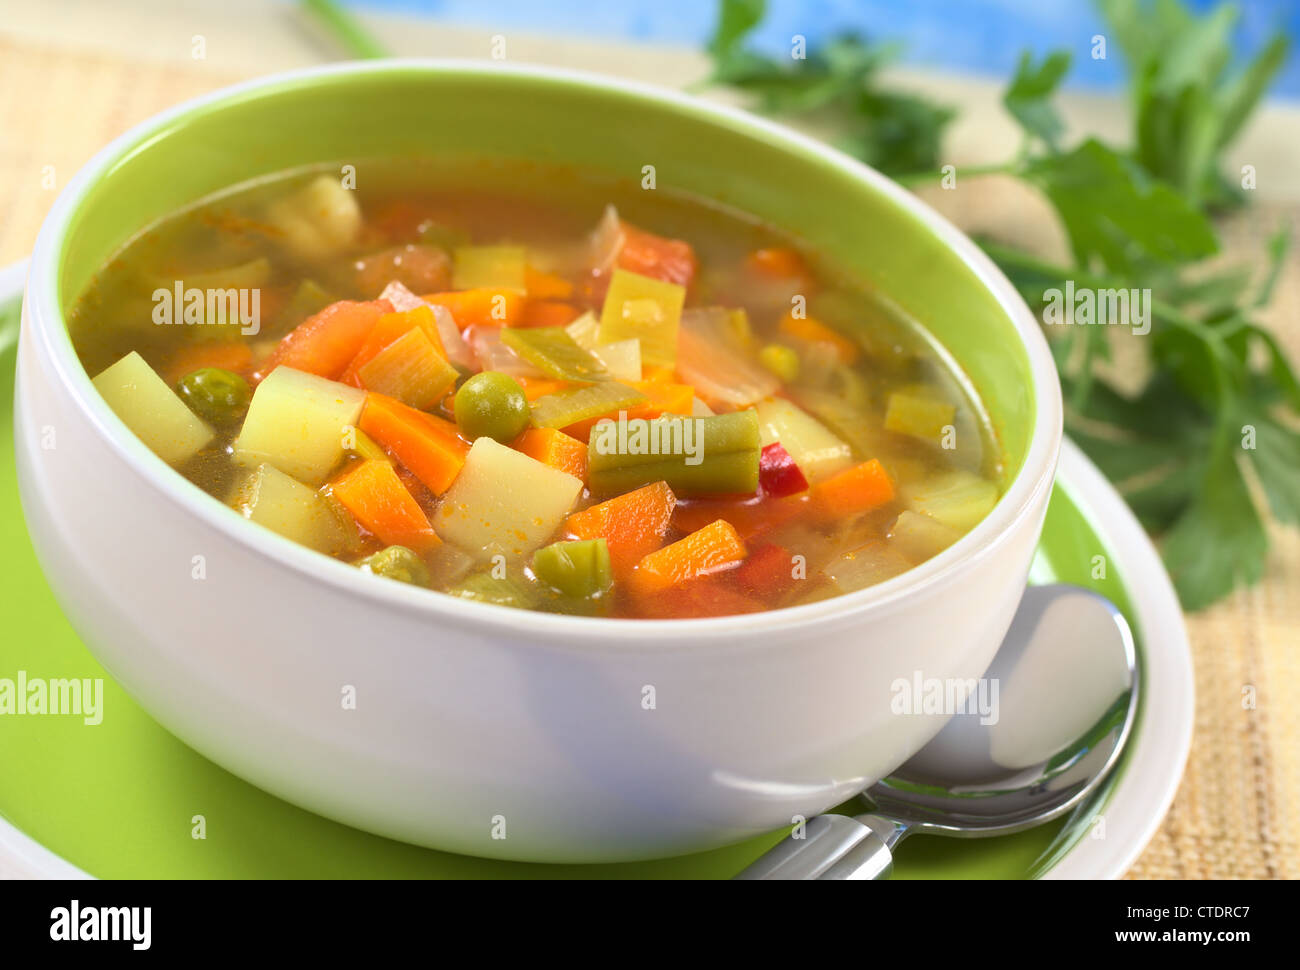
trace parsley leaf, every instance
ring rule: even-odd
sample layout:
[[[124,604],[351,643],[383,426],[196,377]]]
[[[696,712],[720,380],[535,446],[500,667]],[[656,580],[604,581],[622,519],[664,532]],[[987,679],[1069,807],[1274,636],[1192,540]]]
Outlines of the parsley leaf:
[[[1064,123],[1050,99],[1071,65],[1069,52],[1057,51],[1049,54],[1035,66],[1031,52],[1025,51],[1021,56],[1017,70],[1003,97],[1004,105],[1026,131],[1054,147],[1065,130]]]

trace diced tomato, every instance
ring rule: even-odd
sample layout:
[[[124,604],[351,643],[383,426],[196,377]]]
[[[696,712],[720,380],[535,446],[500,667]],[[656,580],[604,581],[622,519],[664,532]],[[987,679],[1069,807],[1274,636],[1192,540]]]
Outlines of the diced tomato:
[[[761,598],[789,591],[796,581],[793,557],[789,550],[781,546],[769,543],[752,551],[746,561],[734,571],[732,577],[740,589]]]
[[[692,247],[686,241],[665,238],[640,229],[622,220],[620,224],[623,235],[623,243],[616,260],[617,267],[642,275],[688,287],[693,280],[697,267],[697,261]]]

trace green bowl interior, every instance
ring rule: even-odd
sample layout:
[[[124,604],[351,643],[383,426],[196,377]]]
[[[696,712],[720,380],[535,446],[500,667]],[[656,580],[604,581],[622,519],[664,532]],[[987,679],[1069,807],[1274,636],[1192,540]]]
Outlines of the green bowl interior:
[[[293,168],[347,159],[436,154],[524,161],[593,170],[603,177],[639,179],[644,165],[655,165],[657,183],[740,210],[790,232],[841,270],[881,293],[938,340],[978,389],[1004,453],[1007,480],[1022,466],[1034,420],[1033,385],[1028,356],[1008,314],[957,254],[910,212],[819,149],[780,139],[744,120],[581,79],[412,66],[297,78],[219,98],[155,128],[111,162],[77,208],[64,241],[57,289],[65,312],[104,262],[142,228],[186,205],[239,183]]]

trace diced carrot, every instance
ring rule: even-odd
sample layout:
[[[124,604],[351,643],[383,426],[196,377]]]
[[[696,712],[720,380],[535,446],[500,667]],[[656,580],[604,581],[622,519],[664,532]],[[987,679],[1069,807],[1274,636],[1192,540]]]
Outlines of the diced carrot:
[[[182,345],[172,354],[171,359],[164,372],[164,379],[172,386],[186,375],[196,370],[210,367],[221,368],[247,377],[252,365],[252,351],[249,345],[241,341],[206,341]]]
[[[757,274],[772,279],[779,279],[805,277],[808,273],[807,267],[800,253],[792,247],[773,247],[757,249],[750,253],[747,259],[748,266]]]
[[[332,485],[333,496],[356,518],[359,523],[385,543],[405,546],[422,555],[441,545],[441,541],[432,528],[426,516],[389,463],[381,460],[367,460],[355,465]]]
[[[625,579],[645,556],[662,546],[667,535],[677,498],[665,482],[658,482],[626,493],[569,516],[563,528],[577,539],[606,538],[615,578]]]
[[[361,387],[357,372],[385,348],[416,327],[424,331],[439,354],[446,359],[446,353],[431,309],[425,305],[402,312],[385,313],[376,322],[370,333],[338,379],[343,383]]]
[[[458,435],[456,426],[450,422],[407,406],[384,395],[370,392],[359,422],[361,429],[394,456],[436,495],[441,495],[452,483],[463,466],[470,446]]]
[[[730,576],[741,589],[762,599],[788,591],[797,580],[793,555],[789,550],[779,545],[769,543],[752,552],[743,564],[734,571]]]
[[[530,428],[514,442],[514,447],[521,452],[549,466],[565,472],[585,482],[587,475],[587,445],[557,429],[549,428]]]
[[[665,238],[638,228],[622,220],[620,224],[623,235],[623,243],[616,260],[617,266],[635,273],[683,286],[689,286],[696,272],[697,264],[693,248],[685,241]]]
[[[531,402],[542,396],[560,391],[569,387],[570,382],[565,380],[540,377],[515,376],[515,379],[523,389],[527,400]]]
[[[629,382],[628,385],[646,394],[647,400],[631,408],[626,409],[628,420],[653,418],[665,414],[691,415],[695,390],[689,385],[656,381],[643,380],[638,382]],[[616,418],[617,414],[607,414],[573,424],[564,429],[566,433],[584,442],[589,440],[591,427],[605,418]]]
[[[673,527],[683,532],[693,532],[718,519],[728,521],[743,539],[748,541],[790,521],[809,505],[809,492],[782,498],[747,496],[723,498],[692,499],[679,504],[674,512]]]
[[[569,303],[529,299],[527,302],[519,319],[515,325],[522,327],[541,327],[566,326],[578,318],[582,311]]]
[[[443,306],[450,311],[459,329],[463,331],[472,325],[507,326],[518,325],[527,299],[518,292],[485,287],[460,291],[432,293],[422,297],[428,302]]]
[[[813,317],[796,317],[789,311],[781,320],[778,326],[782,333],[795,338],[814,343],[825,343],[832,347],[840,361],[846,364],[853,364],[859,356],[859,348],[854,342]]]
[[[648,618],[671,619],[700,618],[760,612],[770,607],[761,600],[748,596],[736,589],[730,580],[732,575],[726,573],[716,576],[706,576],[686,582],[681,586],[643,595],[633,594],[633,600],[639,613]]]
[[[649,382],[670,383],[674,381],[675,377],[675,369],[667,366],[649,365],[643,365],[642,374],[642,378],[643,382]]]
[[[812,490],[813,503],[819,515],[826,517],[837,517],[869,511],[893,500],[895,493],[894,485],[885,469],[876,458],[845,470],[826,480],[817,484]]]
[[[637,595],[653,595],[664,590],[681,586],[691,580],[710,575],[741,563],[747,556],[745,544],[732,526],[724,520],[718,520],[678,541],[644,556],[631,576],[631,587]]]
[[[567,300],[573,295],[574,287],[571,282],[557,275],[536,270],[530,266],[525,266],[525,286],[527,294],[530,299],[544,300]]]
[[[387,299],[363,303],[342,300],[327,307],[305,321],[283,338],[262,370],[263,377],[277,366],[283,365],[335,380],[354,357],[381,316],[394,310]]]

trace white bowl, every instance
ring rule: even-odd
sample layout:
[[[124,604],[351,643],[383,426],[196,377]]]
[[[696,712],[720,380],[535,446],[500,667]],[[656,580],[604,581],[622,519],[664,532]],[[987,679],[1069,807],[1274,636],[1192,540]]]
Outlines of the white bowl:
[[[31,536],[47,576],[75,628],[111,674],[162,724],[197,750],[246,780],[312,811],[396,839],[476,855],[543,861],[602,861],[671,855],[739,840],[829,808],[897,767],[940,729],[946,717],[891,713],[892,683],[900,677],[978,678],[987,667],[1014,613],[1041,528],[1061,441],[1061,404],[1054,366],[1035,320],[1009,283],[976,246],[919,201],[877,173],[823,146],[748,115],[626,82],[542,69],[434,62],[381,62],[331,67],[258,81],[181,106],[127,133],[94,158],[60,196],[41,231],[31,265],[19,353],[15,419],[20,488]],[[655,117],[677,115],[798,160],[812,158],[892,211],[902,211],[963,265],[1004,312],[1020,346],[989,349],[1027,359],[1032,422],[1021,464],[991,515],[949,550],[901,576],[860,592],[815,604],[754,615],[683,621],[606,620],[521,612],[454,599],[372,578],[251,525],[181,478],[140,443],[102,402],[72,350],[61,306],[64,247],[94,189],[110,174],[147,158],[161,132],[196,112],[219,110],[355,78],[382,83],[398,75],[436,87],[446,80],[610,95]]]

